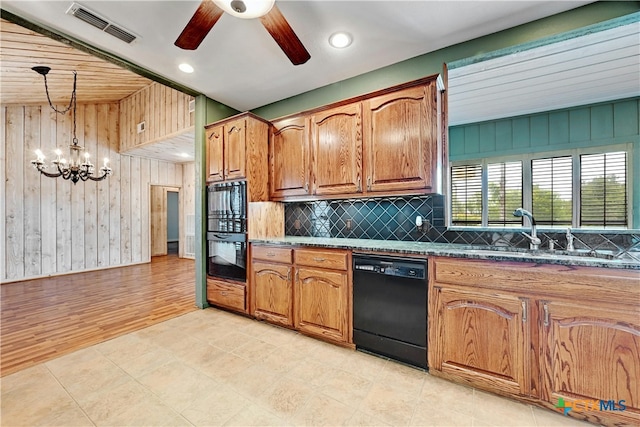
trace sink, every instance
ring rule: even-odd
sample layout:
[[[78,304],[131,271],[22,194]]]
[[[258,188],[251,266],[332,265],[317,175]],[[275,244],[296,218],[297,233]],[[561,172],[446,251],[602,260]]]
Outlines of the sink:
[[[518,248],[506,248],[500,247],[498,248],[470,248],[464,250],[464,253],[491,256],[525,257],[547,257],[551,258],[558,257],[564,258],[579,257],[585,257],[611,260],[616,258],[615,254],[599,252],[591,250],[576,250],[572,251],[556,250],[530,250]]]

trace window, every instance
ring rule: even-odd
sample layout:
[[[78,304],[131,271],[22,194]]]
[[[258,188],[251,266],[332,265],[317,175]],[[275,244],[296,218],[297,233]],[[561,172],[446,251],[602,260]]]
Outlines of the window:
[[[629,207],[627,176],[627,151],[589,153],[575,151],[554,156],[529,155],[520,160],[483,159],[474,164],[451,165],[451,223],[455,226],[519,226],[523,219],[512,216],[513,211],[521,206],[533,213],[539,225],[554,227],[628,227]]]
[[[451,179],[452,221],[456,225],[481,225],[482,213],[482,169],[481,165],[472,165],[468,166],[452,166]]]
[[[601,227],[614,226],[627,226],[627,220],[626,154],[625,152],[607,153],[581,156],[581,168],[580,191],[581,199],[580,222],[582,226],[597,226]]]
[[[553,226],[572,226],[572,208],[573,204],[572,189],[572,156],[538,159],[531,160],[532,186],[532,211],[538,224]]]
[[[488,225],[516,225],[521,224],[521,218],[513,217],[513,211],[522,206],[522,162],[518,162],[498,163],[488,164]]]

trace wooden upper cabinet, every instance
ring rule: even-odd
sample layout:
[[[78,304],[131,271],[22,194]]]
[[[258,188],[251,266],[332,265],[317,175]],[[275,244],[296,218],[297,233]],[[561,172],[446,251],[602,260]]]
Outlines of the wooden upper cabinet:
[[[247,179],[247,194],[249,202],[268,200],[268,161],[269,123],[263,119],[247,112],[205,126],[207,182],[229,181]]]
[[[207,128],[205,134],[206,137],[207,153],[206,163],[207,167],[207,181],[222,181],[224,178],[224,150],[223,146],[224,136],[224,127],[222,126]]]
[[[289,196],[307,195],[310,191],[309,183],[310,179],[309,162],[309,127],[307,118],[302,116],[278,121],[272,123],[270,151],[270,196],[275,199],[279,199]]]
[[[313,151],[313,193],[319,195],[325,195],[344,194],[362,192],[362,104],[358,102],[324,111],[314,114],[311,119]]]
[[[421,189],[429,189],[433,187],[436,170],[437,150],[437,100],[436,83],[433,81],[424,85],[406,89],[369,99],[364,101],[363,114],[364,118],[365,162],[366,192],[388,192]]]
[[[245,177],[245,167],[246,163],[245,156],[246,144],[245,146],[246,136],[246,124],[244,118],[229,123],[225,125],[224,158],[224,179],[240,179]]]

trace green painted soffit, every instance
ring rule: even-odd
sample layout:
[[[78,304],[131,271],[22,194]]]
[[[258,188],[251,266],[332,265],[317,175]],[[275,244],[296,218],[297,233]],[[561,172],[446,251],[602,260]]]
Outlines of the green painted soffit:
[[[82,41],[47,27],[33,23],[21,17],[3,9],[0,9],[0,17],[4,19],[60,42],[114,64],[139,75],[192,96],[196,97],[201,94],[197,91],[161,76],[141,66],[90,45]],[[226,105],[214,100],[207,98],[207,108],[206,108],[208,123],[237,114],[238,111]]]
[[[480,56],[496,51],[554,36],[562,37],[561,34],[594,25],[640,11],[640,1],[601,1],[482,37],[435,51],[307,92],[254,109],[253,113],[266,119],[272,119],[323,105],[441,72],[443,64]]]

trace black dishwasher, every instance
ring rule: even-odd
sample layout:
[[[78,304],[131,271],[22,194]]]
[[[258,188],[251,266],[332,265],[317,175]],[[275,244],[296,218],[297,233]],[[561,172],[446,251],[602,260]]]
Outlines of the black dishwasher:
[[[427,368],[427,260],[421,260],[371,255],[353,254],[353,340],[357,349],[363,350],[382,355],[422,368]]]

